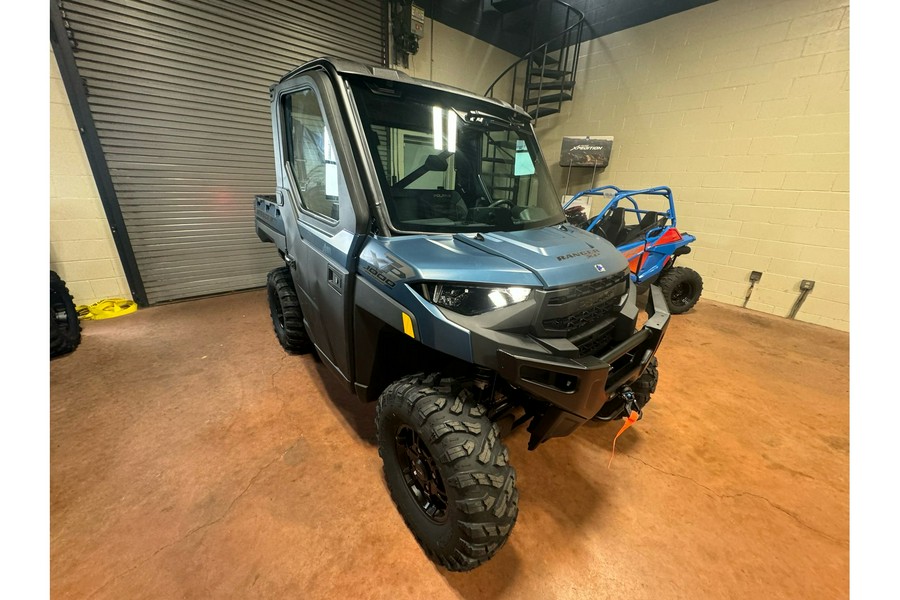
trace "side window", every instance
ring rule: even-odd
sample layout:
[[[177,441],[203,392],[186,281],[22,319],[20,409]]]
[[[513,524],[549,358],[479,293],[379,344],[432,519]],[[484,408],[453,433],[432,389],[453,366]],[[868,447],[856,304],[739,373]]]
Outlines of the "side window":
[[[303,207],[313,212],[332,220],[338,220],[340,216],[339,197],[339,167],[331,133],[313,90],[305,89],[282,96],[285,124],[287,155]]]

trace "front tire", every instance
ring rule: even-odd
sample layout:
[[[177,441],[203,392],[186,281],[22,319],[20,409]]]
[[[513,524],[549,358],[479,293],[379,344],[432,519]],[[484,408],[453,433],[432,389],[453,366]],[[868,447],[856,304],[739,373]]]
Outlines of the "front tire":
[[[661,276],[658,283],[662,291],[671,314],[681,314],[691,309],[699,299],[702,292],[702,277],[695,271],[686,267],[673,267]]]
[[[518,494],[515,483],[515,470],[508,464],[508,450],[500,439],[498,426],[488,419],[484,408],[476,402],[462,381],[419,374],[403,378],[388,386],[379,398],[376,413],[377,436],[388,488],[401,515],[423,549],[432,560],[452,571],[468,571],[490,559],[505,543],[516,521],[518,510]]]
[[[274,329],[277,338],[284,349],[292,353],[306,353],[312,349],[312,344],[305,329],[299,299],[294,288],[290,270],[286,267],[281,267],[269,272],[267,280],[267,297]]]
[[[81,326],[73,299],[65,283],[56,272],[50,270],[50,358],[74,351],[81,342]]]

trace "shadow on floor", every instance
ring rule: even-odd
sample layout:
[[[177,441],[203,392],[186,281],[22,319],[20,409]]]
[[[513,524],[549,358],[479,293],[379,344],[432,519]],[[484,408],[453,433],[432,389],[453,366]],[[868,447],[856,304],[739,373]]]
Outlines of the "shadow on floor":
[[[435,569],[462,598],[495,598],[503,594],[515,580],[520,570],[521,560],[514,546],[510,544],[505,544],[492,559],[472,571],[466,572],[450,572],[436,565]]]
[[[343,388],[337,378],[321,360],[316,357],[315,366],[315,371],[321,382],[322,390],[332,405],[340,414],[343,419],[361,440],[373,446],[377,445],[375,422],[375,403],[364,402]]]

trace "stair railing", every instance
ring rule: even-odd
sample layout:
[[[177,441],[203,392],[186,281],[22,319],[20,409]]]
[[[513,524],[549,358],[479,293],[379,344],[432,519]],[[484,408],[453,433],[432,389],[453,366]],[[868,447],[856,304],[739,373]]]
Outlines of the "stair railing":
[[[511,75],[509,104],[516,104],[517,86],[519,79],[519,67],[524,65],[525,77],[524,77],[521,106],[527,111],[530,103],[536,104],[532,113],[535,118],[541,117],[542,98],[546,81],[545,75],[551,71],[548,67],[548,61],[558,60],[554,70],[562,71],[559,81],[559,91],[556,110],[551,112],[559,112],[567,85],[571,81],[570,89],[574,91],[575,72],[577,68],[585,16],[582,12],[561,0],[553,0],[548,12],[548,22],[553,22],[553,9],[558,6],[565,11],[563,30],[540,45],[534,48],[511,64],[493,81],[484,94],[488,97],[494,97],[495,88],[506,77]],[[536,96],[530,94],[534,78],[533,71],[537,70],[539,64],[540,77]],[[559,51],[559,59],[548,56],[552,52]]]

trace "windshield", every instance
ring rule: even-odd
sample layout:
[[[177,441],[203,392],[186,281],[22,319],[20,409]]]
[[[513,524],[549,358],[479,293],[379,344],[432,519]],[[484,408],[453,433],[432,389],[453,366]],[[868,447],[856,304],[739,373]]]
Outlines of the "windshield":
[[[506,119],[513,115],[502,108],[454,94],[402,83],[384,82],[385,88],[375,88],[373,81],[360,78],[351,83],[383,192],[391,225],[400,232],[480,232],[520,230],[561,223],[565,220],[558,197],[530,127]]]

